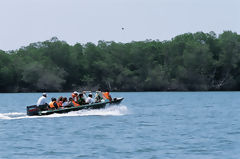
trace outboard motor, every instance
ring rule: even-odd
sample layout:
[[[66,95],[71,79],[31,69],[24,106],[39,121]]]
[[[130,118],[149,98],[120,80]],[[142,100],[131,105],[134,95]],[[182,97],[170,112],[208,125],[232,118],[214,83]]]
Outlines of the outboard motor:
[[[38,106],[34,105],[30,106],[27,106],[27,115],[31,116],[35,115],[39,115],[39,110]]]

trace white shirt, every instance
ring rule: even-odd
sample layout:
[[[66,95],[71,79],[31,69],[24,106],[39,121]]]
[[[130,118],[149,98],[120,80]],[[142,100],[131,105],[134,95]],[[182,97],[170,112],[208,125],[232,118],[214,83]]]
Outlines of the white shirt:
[[[46,101],[46,97],[42,96],[38,99],[37,104],[37,106],[46,104],[47,102]]]
[[[86,103],[90,103],[88,104],[94,103],[94,99],[90,97],[89,96],[86,100]]]
[[[69,105],[69,101],[68,103],[67,101],[63,103],[62,106],[68,106]]]

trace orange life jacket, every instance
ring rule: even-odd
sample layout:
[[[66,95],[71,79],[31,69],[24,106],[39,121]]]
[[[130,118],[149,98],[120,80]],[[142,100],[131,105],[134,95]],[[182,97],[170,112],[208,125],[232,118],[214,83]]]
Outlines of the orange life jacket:
[[[62,101],[58,101],[60,102],[57,102],[58,108],[61,107],[62,107]]]
[[[76,94],[72,93],[72,98],[76,97]]]
[[[111,98],[109,92],[105,92],[101,94],[103,94],[103,98],[104,97],[110,101],[113,99]]]
[[[72,92],[72,97],[75,102],[77,102],[79,98],[79,96],[73,93]]]
[[[79,104],[74,101],[72,101],[73,104],[76,108],[76,106],[80,106],[80,104]]]
[[[51,103],[50,101],[49,107],[51,108],[55,108],[54,103],[56,103],[56,101],[52,101]]]

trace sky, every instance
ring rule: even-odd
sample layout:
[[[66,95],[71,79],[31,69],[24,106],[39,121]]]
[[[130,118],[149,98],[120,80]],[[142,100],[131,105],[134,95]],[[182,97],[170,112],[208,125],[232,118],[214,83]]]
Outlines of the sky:
[[[185,33],[191,32],[192,33],[200,31],[207,32],[213,31],[218,34],[222,33],[223,31],[230,30],[234,32],[240,33],[240,0],[0,0],[0,49],[5,51],[18,49],[31,43],[48,40],[52,37],[56,37],[72,45],[76,43],[84,44],[88,42],[96,43],[100,40],[122,42],[140,41],[148,39],[157,40],[169,40],[175,36]]]

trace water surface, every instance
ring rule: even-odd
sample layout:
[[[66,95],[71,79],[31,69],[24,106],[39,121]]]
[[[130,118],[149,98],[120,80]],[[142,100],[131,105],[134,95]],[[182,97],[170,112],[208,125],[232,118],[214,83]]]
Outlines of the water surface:
[[[26,117],[25,106],[35,104],[41,93],[34,93],[0,94],[0,158],[27,158],[31,159],[54,158],[115,158],[148,158],[181,159],[185,158],[190,159],[236,159],[240,158],[240,99],[240,92],[144,92],[136,93],[112,93],[113,96],[125,98],[121,105],[108,107],[100,110],[83,110],[66,114],[56,114],[40,117]],[[70,96],[70,93],[49,93],[48,98],[63,96]]]

